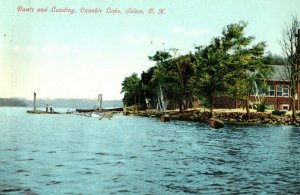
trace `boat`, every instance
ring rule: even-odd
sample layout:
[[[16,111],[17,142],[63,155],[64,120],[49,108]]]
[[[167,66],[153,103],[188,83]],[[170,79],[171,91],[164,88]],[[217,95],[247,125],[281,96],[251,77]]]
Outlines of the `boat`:
[[[170,115],[165,114],[161,116],[160,117],[160,121],[163,122],[170,122]]]
[[[101,118],[105,116],[106,115],[102,112],[92,112],[91,115],[91,117],[96,118]]]
[[[217,129],[225,127],[224,126],[224,122],[220,120],[215,118],[211,118],[209,121],[210,127],[213,128]]]

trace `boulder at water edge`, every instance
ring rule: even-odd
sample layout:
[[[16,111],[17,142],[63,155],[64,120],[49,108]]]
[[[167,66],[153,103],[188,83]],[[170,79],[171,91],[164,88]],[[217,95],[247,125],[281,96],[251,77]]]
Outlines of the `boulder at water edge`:
[[[224,122],[218,119],[212,118],[210,119],[209,120],[210,127],[217,129],[219,128],[223,128],[224,126]]]

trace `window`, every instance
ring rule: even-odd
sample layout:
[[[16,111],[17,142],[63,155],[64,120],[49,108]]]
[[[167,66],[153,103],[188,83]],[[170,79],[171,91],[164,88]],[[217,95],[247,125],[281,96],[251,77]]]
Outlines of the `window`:
[[[275,95],[275,86],[274,85],[270,85],[268,88],[268,96],[270,96],[274,97]]]
[[[283,97],[289,97],[289,89],[287,85],[284,85],[283,88]]]
[[[282,110],[289,110],[289,104],[282,104]]]
[[[277,85],[277,94],[275,95],[279,96],[282,96],[282,86],[281,85]]]

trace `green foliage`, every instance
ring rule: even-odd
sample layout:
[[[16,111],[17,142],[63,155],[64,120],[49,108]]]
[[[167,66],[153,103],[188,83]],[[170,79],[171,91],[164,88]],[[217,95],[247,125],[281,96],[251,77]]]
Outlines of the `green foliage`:
[[[263,58],[263,63],[269,65],[281,65],[286,64],[287,60],[287,59],[279,55],[273,54],[271,52],[267,52],[267,53]]]
[[[147,71],[142,73],[140,82],[136,74],[126,78],[122,84],[122,92],[125,92],[124,99],[124,103],[133,103],[132,99],[136,98],[137,92],[143,93],[144,97],[151,98],[153,104],[160,96],[160,90],[159,86],[161,86],[165,100],[168,100],[170,104],[178,106],[181,110],[188,107],[184,100],[191,102],[195,95],[212,111],[214,107],[214,101],[216,96],[221,95],[243,99],[249,104],[248,98],[254,86],[260,87],[265,85],[266,80],[273,70],[269,66],[264,64],[267,60],[272,61],[264,57],[265,42],[260,42],[256,44],[252,44],[255,38],[252,36],[245,36],[245,29],[248,23],[240,22],[239,23],[231,24],[224,28],[220,37],[213,38],[208,46],[197,46],[195,53],[191,53],[186,55],[177,55],[178,49],[174,48],[162,51],[157,51],[153,56],[149,56],[149,60],[155,61],[156,65]],[[259,109],[264,111],[265,105],[261,104]],[[173,57],[169,52],[173,52]],[[268,56],[273,59],[271,54]]]
[[[27,106],[25,102],[19,99],[13,98],[0,98],[0,107],[2,106],[17,107],[25,107]]]
[[[150,59],[148,60],[155,61],[158,63],[162,63],[167,60],[172,58],[171,54],[169,52],[165,51],[157,51],[155,54],[155,55],[147,57]]]
[[[191,77],[194,76],[194,68],[191,62],[192,59],[190,55],[179,56],[175,58],[171,58],[172,56],[168,52],[164,51],[165,52],[156,52],[155,56],[149,57],[149,59],[157,61],[157,65],[153,72],[152,81],[157,86],[161,85],[165,98],[171,105],[176,105],[182,110],[188,106],[184,104],[184,100],[191,101],[191,90],[189,89],[189,85]],[[176,55],[177,49],[171,49]],[[160,97],[159,93],[156,95]],[[157,92],[159,91],[156,86]]]
[[[275,110],[271,112],[273,113],[271,114],[279,116],[284,116],[286,113],[286,111]]]
[[[261,102],[260,103],[256,105],[256,108],[257,112],[266,112],[264,111],[268,108],[265,101]]]
[[[123,103],[128,106],[135,104],[140,100],[140,95],[142,92],[142,88],[141,81],[138,77],[136,73],[134,73],[130,76],[125,78],[123,82],[122,81],[122,86],[121,93],[124,93]]]
[[[271,72],[270,68],[267,66],[262,64],[263,55],[264,53],[265,43],[261,42],[254,45],[250,45],[254,39],[254,36],[245,37],[244,29],[248,25],[244,22],[240,22],[235,24],[231,24],[224,28],[221,37],[214,38],[209,45],[204,47],[202,46],[196,47],[195,57],[197,62],[195,63],[197,71],[195,78],[193,80],[193,84],[196,94],[207,102],[208,106],[210,106],[211,112],[214,107],[214,100],[217,95],[226,95],[232,97],[244,99],[249,96],[254,83],[259,83],[265,81],[268,76]]]
[[[141,79],[143,91],[144,92],[143,96],[146,98],[150,99],[150,105],[153,107],[155,107],[157,98],[158,84],[152,81],[154,74],[154,72],[157,67],[155,66],[153,67],[152,67],[146,71],[143,71],[141,75]]]

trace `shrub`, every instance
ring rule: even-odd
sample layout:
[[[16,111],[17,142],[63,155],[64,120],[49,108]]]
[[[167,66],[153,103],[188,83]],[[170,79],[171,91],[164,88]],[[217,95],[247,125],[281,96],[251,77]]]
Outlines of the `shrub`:
[[[256,104],[255,107],[256,111],[259,112],[264,112],[268,107],[266,103],[266,99],[264,98],[259,102],[261,103]]]
[[[257,104],[256,108],[257,112],[265,112],[266,108],[267,110],[267,105],[264,103],[259,103],[261,104]]]
[[[273,113],[271,114],[279,116],[284,116],[286,113],[286,111],[275,110],[271,112]]]

